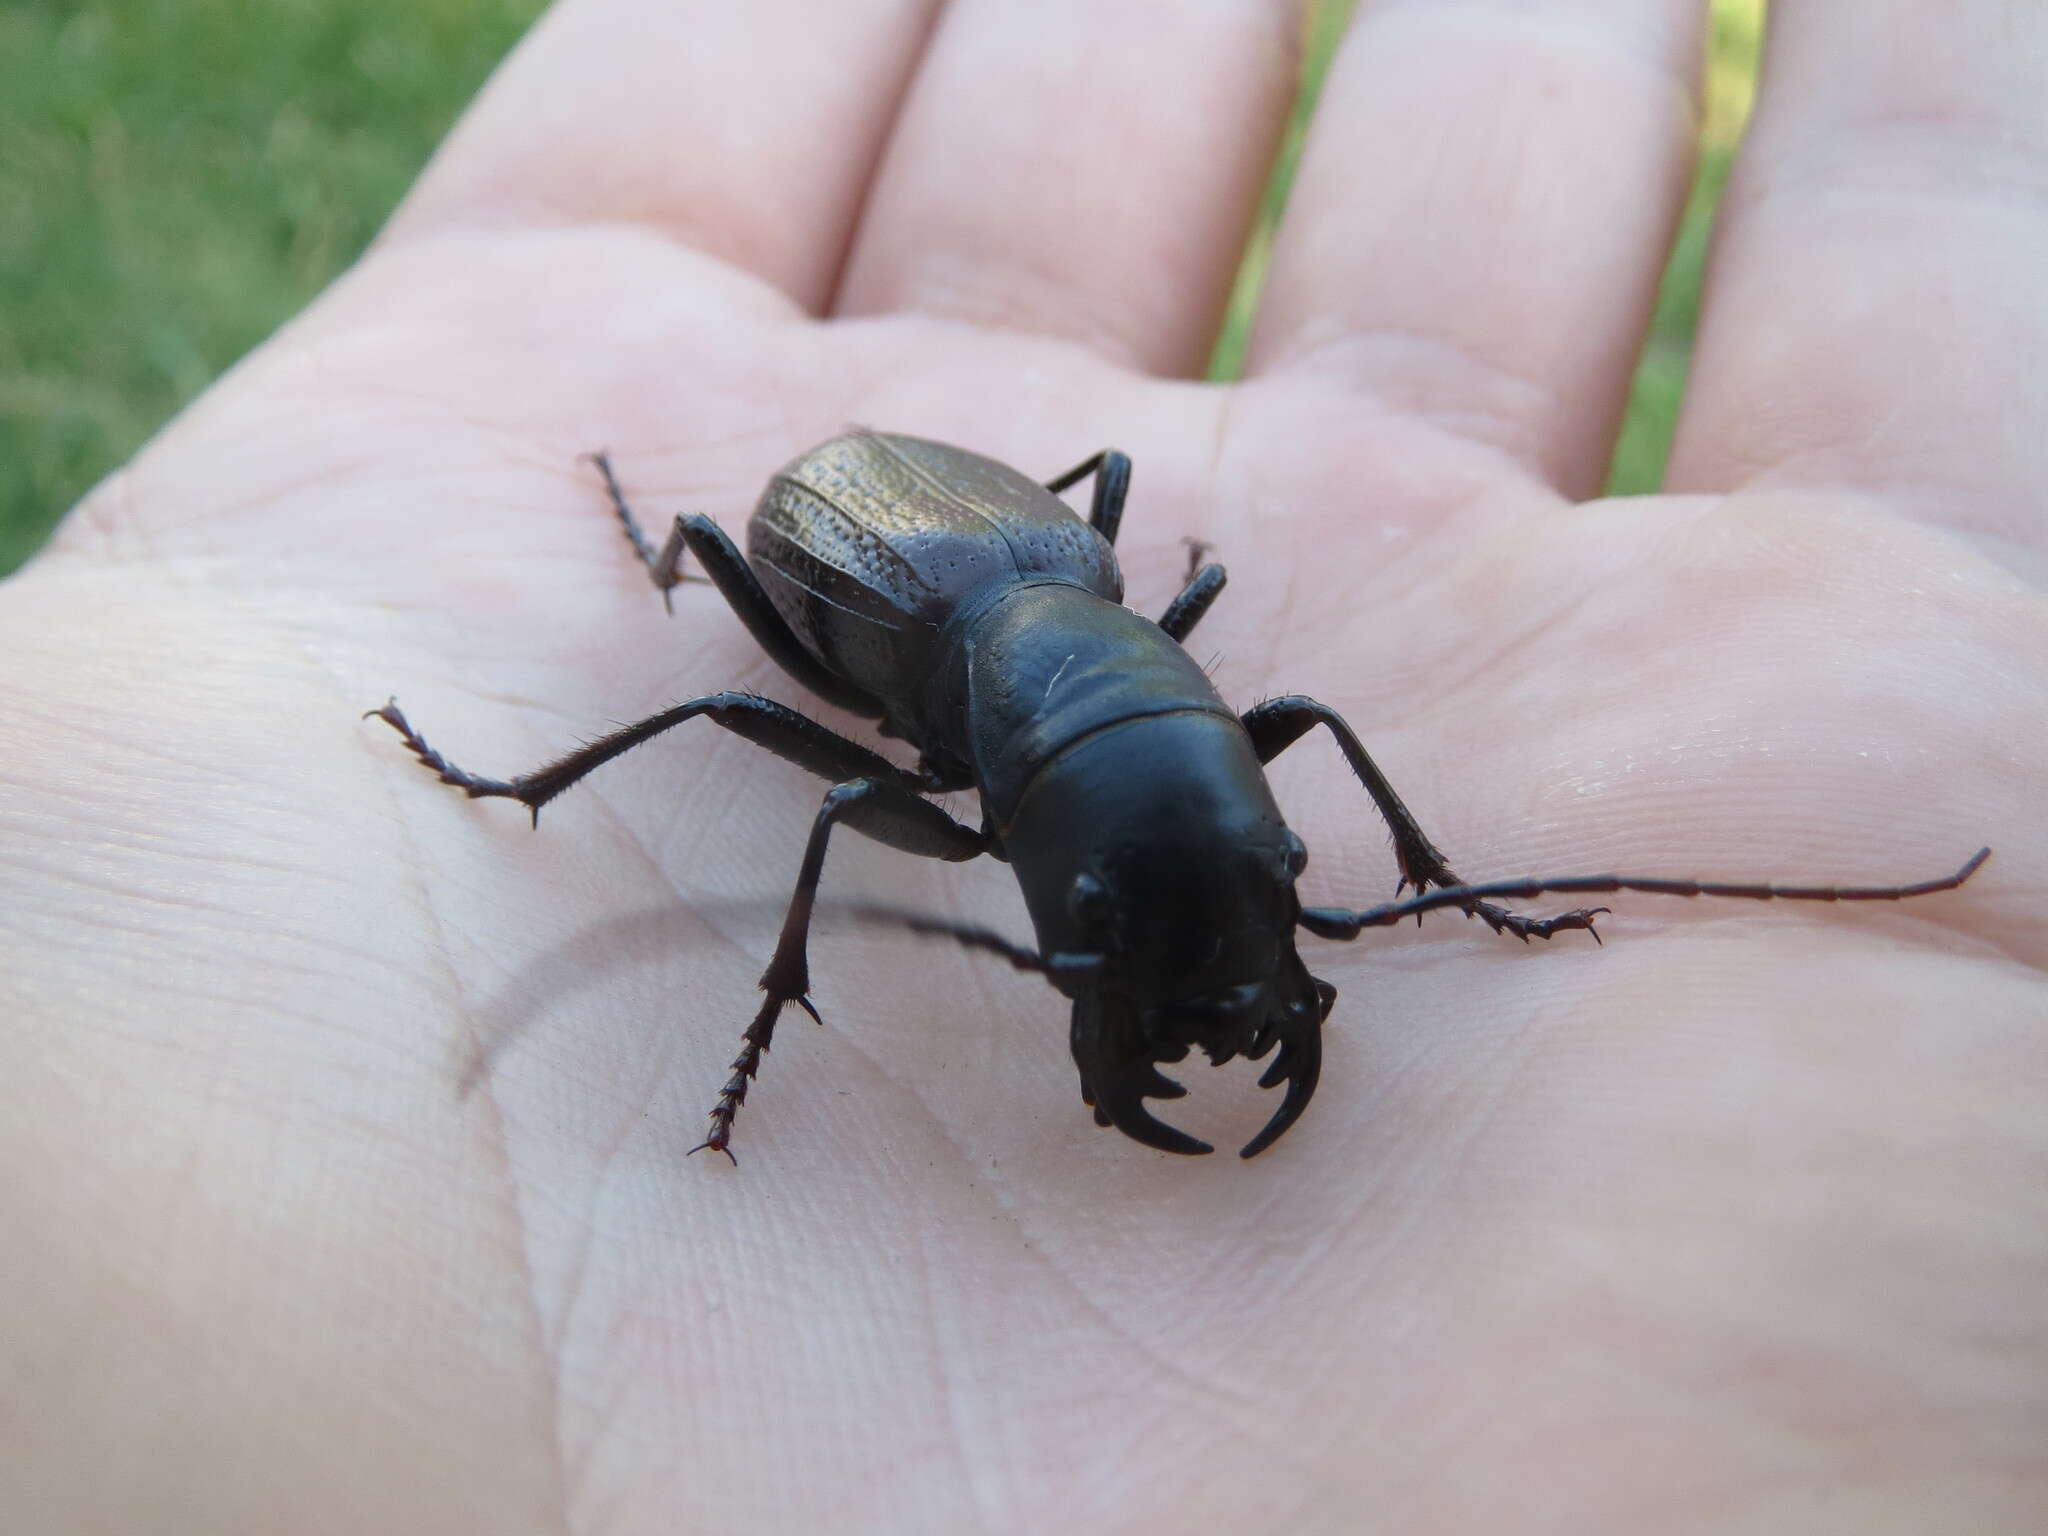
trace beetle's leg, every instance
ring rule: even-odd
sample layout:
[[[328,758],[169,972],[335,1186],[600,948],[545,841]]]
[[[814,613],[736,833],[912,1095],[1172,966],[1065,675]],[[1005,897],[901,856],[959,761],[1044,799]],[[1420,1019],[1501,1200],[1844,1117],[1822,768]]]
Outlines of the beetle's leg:
[[[804,646],[775,608],[735,545],[711,518],[698,514],[676,516],[664,545],[656,550],[629,508],[606,453],[586,455],[600,471],[618,521],[672,612],[671,589],[682,580],[707,579],[718,589],[754,639],[785,672],[814,694],[839,707],[870,718],[882,714],[880,703],[822,665]],[[686,548],[697,557],[706,574],[702,579],[681,573],[681,557]]]
[[[1474,897],[1488,895],[1524,897],[1550,892],[1568,893],[1638,891],[1677,896],[1836,902],[1855,901],[1900,901],[1956,889],[1972,877],[1992,853],[1982,847],[1953,874],[1897,886],[1780,886],[1763,883],[1737,883],[1616,875],[1570,876],[1489,882],[1469,887],[1453,887],[1359,911],[1334,908],[1304,908],[1300,925],[1321,937],[1350,940],[1365,927],[1390,925],[1408,915],[1444,906],[1472,907]]]
[[[1046,489],[1057,494],[1092,474],[1095,478],[1089,520],[1091,526],[1111,545],[1115,544],[1130,480],[1131,462],[1127,455],[1115,449],[1105,449],[1046,483]]]
[[[708,1135],[692,1152],[712,1149],[737,1162],[729,1147],[732,1123],[770,1043],[779,1014],[792,1001],[822,1023],[808,996],[807,938],[830,833],[838,821],[904,852],[955,862],[974,858],[987,849],[985,835],[958,822],[892,779],[864,777],[835,785],[826,795],[808,841],[795,890],[773,956],[758,983],[765,994],[760,1010],[744,1032],[742,1048],[712,1110]]]
[[[725,532],[707,515],[678,516],[669,543],[685,542],[736,615],[763,650],[793,679],[828,703],[871,719],[884,713],[880,702],[826,667],[803,644],[772,603],[755,574]]]
[[[673,612],[672,588],[683,581],[708,579],[683,572],[680,566],[683,545],[679,529],[674,529],[659,551],[646,536],[625,497],[607,452],[598,450],[584,456],[599,470],[616,517],[628,541],[645,567],[654,586],[658,589],[669,612]]]
[[[751,694],[727,692],[683,702],[596,740],[535,771],[507,780],[485,778],[454,766],[420,736],[393,702],[370,712],[394,728],[419,760],[444,782],[463,789],[469,797],[512,797],[528,807],[536,824],[540,808],[596,768],[667,729],[701,715],[818,776],[836,781],[858,778],[886,781],[912,793],[923,786],[917,771],[899,768],[867,747],[839,735],[782,704]]]
[[[1176,642],[1183,642],[1223,590],[1227,581],[1226,569],[1220,564],[1210,563],[1191,571],[1186,584],[1158,621],[1160,628]],[[1197,544],[1193,552],[1194,558],[1198,559],[1203,547]]]
[[[1345,758],[1389,825],[1401,878],[1396,893],[1411,886],[1420,894],[1431,886],[1454,887],[1464,884],[1430,840],[1347,724],[1337,713],[1315,700],[1297,695],[1266,701],[1240,717],[1262,763],[1268,763],[1319,723],[1329,728]],[[1583,909],[1543,919],[1528,918],[1480,898],[1453,902],[1470,916],[1477,916],[1496,932],[1506,932],[1524,940],[1569,930],[1593,930],[1594,919],[1602,909]]]

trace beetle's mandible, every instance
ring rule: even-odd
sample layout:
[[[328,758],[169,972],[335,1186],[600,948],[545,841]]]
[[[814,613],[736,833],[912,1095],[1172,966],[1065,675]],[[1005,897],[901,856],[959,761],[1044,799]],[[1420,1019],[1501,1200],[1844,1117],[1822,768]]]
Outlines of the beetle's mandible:
[[[1210,1146],[1156,1119],[1143,1102],[1185,1092],[1157,1069],[1200,1047],[1214,1063],[1277,1052],[1260,1086],[1286,1085],[1280,1105],[1240,1155],[1259,1154],[1299,1118],[1317,1086],[1323,1023],[1337,994],[1296,953],[1296,930],[1339,940],[1437,907],[1454,907],[1522,940],[1591,927],[1601,907],[1530,919],[1494,899],[1625,890],[1761,899],[1897,900],[1958,887],[1989,855],[1982,849],[1953,875],[1894,887],[1790,887],[1603,875],[1464,885],[1343,720],[1316,700],[1290,695],[1235,713],[1181,646],[1225,584],[1222,566],[1192,562],[1185,586],[1156,623],[1126,609],[1114,547],[1131,471],[1125,454],[1105,450],[1045,484],[969,451],[911,437],[860,430],[806,452],[774,475],[751,517],[747,558],[708,516],[679,516],[660,548],[644,536],[604,455],[593,455],[617,519],[666,601],[691,553],[756,640],[797,683],[918,749],[910,769],[769,699],[732,691],[684,701],[513,780],[487,779],[456,767],[427,744],[393,702],[376,711],[428,768],[472,797],[513,797],[533,812],[608,759],[699,715],[828,780],[753,1020],[698,1148],[730,1153],[733,1123],[783,1009],[792,1002],[811,1014],[806,944],[829,836],[838,823],[906,852],[956,862],[988,853],[1013,865],[1037,935],[1035,950],[938,918],[901,919],[1043,974],[1071,1003],[1071,1049],[1097,1122],[1165,1152],[1204,1153]],[[1317,725],[1326,728],[1391,829],[1402,885],[1416,896],[1361,911],[1302,907],[1295,888],[1308,852],[1280,815],[1263,766]],[[971,788],[980,796],[981,827],[959,823],[926,797]],[[1079,519],[1056,494],[1092,476],[1091,513]]]

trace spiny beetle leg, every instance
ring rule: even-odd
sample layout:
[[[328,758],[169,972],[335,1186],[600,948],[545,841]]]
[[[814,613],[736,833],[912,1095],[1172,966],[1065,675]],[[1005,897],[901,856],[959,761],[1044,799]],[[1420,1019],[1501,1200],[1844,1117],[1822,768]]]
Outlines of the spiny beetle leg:
[[[762,1055],[768,1050],[778,1016],[789,999],[771,996],[764,999],[759,1011],[744,1033],[742,1049],[731,1065],[731,1075],[723,1088],[711,1113],[711,1127],[704,1141],[691,1148],[686,1157],[707,1149],[726,1155],[731,1166],[737,1167],[737,1159],[729,1145],[733,1122],[739,1108],[745,1101],[749,1084],[757,1075]],[[823,1021],[806,997],[799,1000],[820,1025]]]
[[[958,822],[892,778],[861,778],[835,785],[826,795],[813,826],[775,952],[760,979],[765,1001],[743,1035],[742,1048],[710,1114],[710,1130],[692,1153],[707,1149],[723,1153],[736,1165],[730,1146],[733,1122],[770,1044],[778,1017],[793,1002],[823,1024],[809,997],[808,935],[832,827],[842,821],[855,830],[907,853],[950,861],[970,860],[987,850],[985,835]]]
[[[679,517],[665,543],[658,551],[644,533],[623,492],[607,452],[599,449],[582,456],[598,469],[616,517],[628,541],[645,567],[654,586],[659,590],[667,610],[673,614],[672,587],[684,581],[708,581],[707,577],[688,574],[680,568],[684,541]]]
[[[365,712],[363,719],[375,717],[383,720],[398,732],[407,747],[425,767],[435,772],[442,782],[461,788],[471,798],[499,796],[524,800],[519,780],[497,780],[475,775],[452,764],[427,742],[411,725],[397,705],[395,698],[388,699],[385,706]],[[537,806],[534,812],[537,821]]]
[[[1419,894],[1434,887],[1461,887],[1464,883],[1433,844],[1349,726],[1334,710],[1306,696],[1294,695],[1266,701],[1240,717],[1262,763],[1268,763],[1319,723],[1329,729],[1345,758],[1389,826],[1400,873],[1397,894],[1412,886]],[[1432,905],[1454,905],[1485,922],[1495,933],[1508,933],[1525,941],[1532,937],[1550,938],[1553,932],[1575,929],[1593,932],[1592,921],[1598,909],[1565,914],[1555,918],[1531,919],[1484,900],[1469,899]]]
[[[710,517],[695,514],[678,517],[670,542],[684,541],[752,637],[781,669],[810,692],[845,710],[871,719],[884,713],[878,701],[819,661],[791,629],[730,537]]]
[[[880,704],[818,661],[791,630],[730,538],[708,517],[698,514],[676,516],[665,543],[656,551],[628,505],[607,454],[601,451],[585,455],[599,470],[617,519],[672,613],[671,587],[685,580],[707,580],[715,586],[755,640],[784,671],[810,691],[841,708],[871,718],[882,714]],[[683,575],[680,562],[685,549],[696,556],[705,573],[702,577]]]
[[[536,825],[540,808],[601,765],[657,735],[698,716],[707,716],[724,728],[821,777],[838,781],[873,776],[916,791],[924,782],[916,772],[900,768],[868,748],[839,735],[785,705],[751,694],[727,692],[686,701],[603,736],[535,771],[507,780],[485,778],[454,766],[413,729],[393,700],[363,717],[377,716],[395,729],[420,761],[447,783],[462,788],[469,797],[509,797],[528,805]]]

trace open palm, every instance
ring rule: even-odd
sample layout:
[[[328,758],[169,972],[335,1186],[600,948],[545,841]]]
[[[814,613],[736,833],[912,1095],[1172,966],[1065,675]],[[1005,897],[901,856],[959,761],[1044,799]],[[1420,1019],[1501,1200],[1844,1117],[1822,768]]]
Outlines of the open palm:
[[[1729,207],[1669,497],[1593,502],[1684,180],[1701,6],[1667,0],[1496,7],[1365,5],[1325,95],[1242,384],[1194,383],[1293,80],[1291,6],[1035,7],[568,2],[503,72],[366,260],[90,499],[4,594],[5,1114],[11,1527],[452,1531],[1671,1529],[1679,1525],[2039,1528],[2048,1424],[2048,1131],[2039,763],[2048,756],[2040,412],[2048,387],[2039,106],[2048,17],[1987,0],[1783,4],[1766,99]],[[1968,889],[1895,909],[1617,899],[1605,936],[1522,948],[1452,914],[1305,952],[1338,989],[1320,1096],[1290,1137],[1257,1161],[1171,1159],[1094,1128],[1076,1093],[1058,996],[989,960],[834,918],[835,898],[877,899],[1029,934],[1001,865],[930,866],[848,836],[835,843],[812,966],[825,1032],[789,1018],[723,1161],[687,1162],[752,1002],[821,786],[707,724],[621,759],[541,817],[437,788],[362,711],[395,691],[434,743],[478,771],[510,774],[682,695],[755,688],[860,734],[775,672],[709,587],[684,587],[665,618],[578,453],[607,446],[643,514],[711,511],[733,532],[777,465],[853,422],[955,442],[1047,477],[1107,445],[1137,465],[1120,548],[1133,604],[1157,614],[1199,536],[1234,575],[1190,645],[1235,702],[1300,690],[1343,711],[1465,876],[1608,871],[1885,883],[1943,874],[1987,840],[1998,855]],[[1320,735],[1275,766],[1277,793],[1312,850],[1306,900],[1360,907],[1392,889],[1384,829]],[[1189,1068],[1177,1124],[1234,1146],[1271,1110],[1246,1071]]]

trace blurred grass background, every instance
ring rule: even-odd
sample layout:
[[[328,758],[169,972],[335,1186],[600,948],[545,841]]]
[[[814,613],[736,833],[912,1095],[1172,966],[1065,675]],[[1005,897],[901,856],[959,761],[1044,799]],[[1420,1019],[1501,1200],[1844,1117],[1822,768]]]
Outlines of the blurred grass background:
[[[466,101],[543,6],[543,0],[10,0],[0,11],[0,464],[0,574],[26,558],[65,510],[206,384],[304,304],[362,249]],[[1614,469],[1614,491],[1645,492],[1658,483],[1686,370],[1708,222],[1752,93],[1763,0],[1716,0],[1702,170],[1660,298]],[[1305,85],[1211,371],[1224,378],[1234,370],[1315,91],[1355,0],[1314,0],[1308,11]]]

